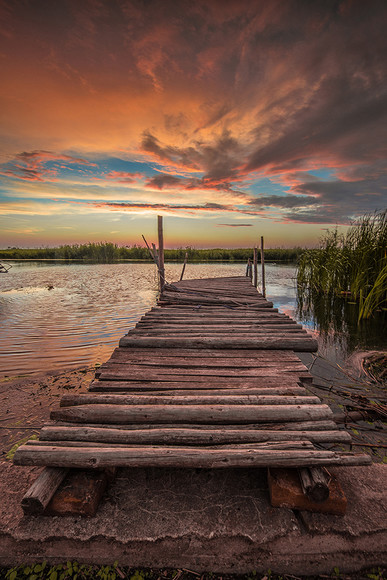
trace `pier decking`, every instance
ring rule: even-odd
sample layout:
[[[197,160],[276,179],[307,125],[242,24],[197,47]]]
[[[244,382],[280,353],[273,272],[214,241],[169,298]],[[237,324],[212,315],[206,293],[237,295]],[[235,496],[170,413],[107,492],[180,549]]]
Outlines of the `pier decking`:
[[[51,413],[52,423],[41,430],[39,441],[31,441],[17,450],[14,459],[15,464],[86,468],[102,468],[114,466],[147,467],[293,467],[327,465],[357,465],[370,463],[370,456],[332,451],[322,447],[327,443],[350,444],[351,438],[347,432],[337,429],[330,408],[308,392],[306,386],[312,377],[295,352],[317,350],[317,342],[306,331],[259,294],[246,276],[182,281],[165,287],[157,307],[152,308],[122,340],[108,362],[101,366],[87,394],[63,396],[59,408]]]

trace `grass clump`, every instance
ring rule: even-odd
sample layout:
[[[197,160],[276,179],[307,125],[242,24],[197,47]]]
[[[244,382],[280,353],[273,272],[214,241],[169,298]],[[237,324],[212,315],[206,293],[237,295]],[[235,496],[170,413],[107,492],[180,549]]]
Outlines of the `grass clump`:
[[[299,259],[297,275],[297,282],[299,295],[305,297],[310,301],[319,296],[324,295],[334,299],[339,296],[358,303],[359,307],[358,320],[370,318],[376,310],[387,309],[387,210],[370,214],[364,216],[350,228],[346,234],[339,234],[337,229],[326,234],[322,239],[319,249],[306,250]]]

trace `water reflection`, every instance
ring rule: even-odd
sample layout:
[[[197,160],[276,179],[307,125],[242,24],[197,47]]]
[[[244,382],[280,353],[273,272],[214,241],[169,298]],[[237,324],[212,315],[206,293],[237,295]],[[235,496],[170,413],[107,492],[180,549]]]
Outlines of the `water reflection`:
[[[157,293],[157,279],[154,265],[145,263],[100,264],[32,262],[28,263],[14,263],[9,273],[0,276],[0,375],[25,374],[57,369],[67,369],[104,362],[118,343],[119,338],[135,325],[139,318],[155,304]],[[359,327],[355,324],[350,305],[341,302],[333,308],[335,314],[329,323],[327,314],[332,312],[323,302],[314,306],[314,311],[306,304],[297,307],[295,279],[295,270],[294,266],[268,264],[266,269],[267,295],[280,310],[302,322],[318,337],[321,352],[333,360],[340,362],[347,357],[348,352],[365,345],[370,348],[377,348],[383,337],[383,326],[365,322]],[[240,263],[188,264],[184,278],[197,278],[245,275],[245,265]],[[166,277],[168,281],[179,280],[182,265],[166,263]]]

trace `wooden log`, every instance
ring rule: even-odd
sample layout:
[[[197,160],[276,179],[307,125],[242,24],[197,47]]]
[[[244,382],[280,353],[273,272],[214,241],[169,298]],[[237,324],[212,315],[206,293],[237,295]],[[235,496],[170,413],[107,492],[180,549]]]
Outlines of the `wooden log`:
[[[204,423],[234,423],[298,421],[331,419],[332,415],[331,409],[326,405],[176,405],[110,405],[106,404],[96,405],[89,404],[75,407],[66,407],[51,411],[50,419],[80,423],[84,422],[117,424],[124,423],[170,423],[174,422],[181,423],[187,422]]]
[[[298,471],[303,492],[310,500],[317,502],[323,502],[327,500],[329,496],[329,478],[326,472],[322,468],[312,467],[301,467]]]
[[[28,515],[35,515],[43,513],[60,484],[66,476],[68,469],[59,467],[46,467],[39,475],[22,499],[21,504],[24,513]]]
[[[234,450],[253,449],[283,450],[290,449],[314,449],[313,442],[301,439],[300,440],[290,441],[283,440],[273,441],[251,442],[247,443],[244,441],[236,443],[208,444],[199,448],[203,450],[207,449],[211,450],[234,449]],[[56,447],[96,448],[112,448],[112,443],[79,441],[74,440],[70,441],[65,440],[53,441],[39,441],[31,440],[26,442],[26,446],[45,447],[51,446]],[[115,443],[113,449],[147,449],[151,448],[176,449],[176,445],[171,445],[163,443],[147,444],[143,442],[137,443],[130,443],[130,445],[122,443]],[[185,443],[184,447],[196,449],[199,446],[194,442],[190,444]]]
[[[129,364],[128,365],[110,362],[104,365],[98,370],[98,374],[102,377],[107,377],[113,375],[120,377],[127,377],[132,380],[144,378],[147,380],[163,380],[164,375],[173,380],[192,380],[192,376],[221,377],[235,377],[239,378],[248,377],[280,376],[289,373],[293,373],[299,377],[309,372],[303,369],[301,363],[298,367],[294,365],[268,366],[255,367],[251,368],[245,367],[239,367],[235,368],[229,367],[224,368],[220,367],[212,367],[204,368],[196,366],[192,367],[186,366],[152,366]]]
[[[196,349],[163,349],[161,348],[157,350],[157,360],[163,357],[172,358],[185,358],[202,360],[215,359],[221,359],[225,360],[240,359],[269,360],[300,362],[300,358],[294,353],[288,350],[281,350],[277,349],[273,351],[258,350],[224,349],[220,352],[212,349],[202,349],[199,351]],[[113,352],[111,359],[115,358],[124,357],[129,360],[133,357],[147,360],[153,359],[155,354],[153,349],[141,348],[133,348],[129,349],[117,347]]]
[[[251,304],[247,305],[233,303],[233,304],[212,304],[199,303],[185,304],[181,303],[179,304],[160,299],[157,304],[166,312],[175,310],[181,313],[185,310],[187,313],[192,312],[196,313],[199,309],[202,312],[218,314],[224,312],[247,313],[245,312],[254,313],[265,312],[278,313],[278,309],[266,304],[260,305]]]
[[[271,422],[265,423],[225,424],[185,423],[168,424],[156,423],[147,423],[137,424],[135,423],[121,424],[117,427],[111,424],[105,424],[85,423],[81,425],[63,421],[60,422],[56,421],[46,426],[52,426],[77,428],[88,427],[104,428],[109,429],[111,428],[128,431],[164,429],[187,429],[199,431],[218,430],[226,430],[230,429],[235,430],[270,431],[322,431],[337,430],[336,424],[332,421],[328,420],[313,420],[311,421],[285,422],[275,423]]]
[[[185,324],[146,324],[138,323],[134,329],[130,331],[130,334],[136,334],[140,333],[144,335],[150,334],[164,334],[169,333],[178,334],[182,333],[186,334],[209,335],[223,333],[260,334],[282,334],[286,335],[290,333],[305,334],[306,332],[301,325],[293,324],[283,324],[279,325],[271,324],[262,325],[258,324],[228,324],[208,325],[204,322],[203,324],[189,325]]]
[[[307,367],[295,355],[283,356],[278,357],[274,354],[268,354],[274,351],[261,351],[266,356],[255,356],[254,353],[249,356],[250,351],[245,351],[245,357],[237,357],[229,358],[224,356],[222,351],[217,351],[218,357],[208,357],[204,355],[201,357],[178,356],[177,350],[172,351],[172,356],[159,356],[150,358],[148,354],[143,356],[132,353],[132,349],[120,349],[119,352],[113,353],[108,363],[123,364],[133,364],[151,366],[156,366],[169,365],[173,366],[182,365],[187,365],[199,367],[240,367],[285,365],[297,367],[303,364],[303,369],[307,371]]]
[[[15,453],[14,460],[15,465],[48,465],[56,467],[100,468],[109,467],[174,467],[197,468],[264,467],[293,467],[323,465],[367,465],[371,463],[371,459],[369,455],[339,454],[331,451],[311,450],[263,450],[259,449],[237,450],[229,449],[225,450],[195,449],[184,447],[177,447],[173,449],[154,448],[142,449],[133,448],[119,449],[113,447],[107,448],[80,448],[45,446],[44,447],[21,445]]]
[[[168,405],[172,404],[177,405],[219,405],[223,404],[232,405],[284,405],[321,404],[320,398],[313,396],[255,395],[228,395],[227,397],[219,395],[183,395],[171,396],[159,395],[151,396],[147,395],[91,394],[69,394],[62,396],[60,403],[60,407],[70,407],[88,404],[131,405]]]
[[[55,425],[43,427],[40,433],[40,441],[69,441],[102,442],[112,444],[133,444],[137,443],[152,444],[188,444],[203,445],[229,443],[277,441],[287,440],[292,441],[306,440],[315,443],[343,443],[348,445],[351,441],[351,437],[347,431],[343,430],[310,431],[272,430],[257,430],[241,428],[237,429],[224,427],[213,427],[209,429],[195,429],[187,427],[179,427],[171,428],[167,426],[150,429],[139,428],[130,430],[110,427],[72,426],[62,426]]]
[[[104,392],[108,393],[125,394],[127,393],[141,395],[169,395],[173,396],[178,395],[221,395],[226,397],[240,394],[247,395],[296,395],[300,396],[309,394],[305,388],[298,386],[296,382],[288,386],[284,385],[279,387],[275,386],[256,387],[248,385],[243,387],[230,385],[226,388],[207,388],[206,384],[200,383],[198,387],[189,383],[180,384],[172,383],[158,383],[154,384],[122,382],[118,381],[94,381],[89,389],[90,393],[99,393]]]
[[[193,369],[176,369],[176,372],[161,372],[162,367],[152,369],[149,367],[146,372],[142,369],[132,370],[122,365],[116,365],[109,368],[103,368],[95,375],[102,381],[143,381],[173,382],[179,381],[182,385],[183,383],[202,382],[212,382],[217,383],[234,380],[236,384],[243,385],[245,381],[253,382],[258,379],[274,378],[277,385],[282,383],[281,377],[284,377],[284,384],[286,384],[286,377],[293,379],[293,384],[298,381],[311,382],[311,374],[300,371],[282,370],[278,373],[278,369],[271,367],[259,369],[253,369],[249,372],[242,373],[228,372],[219,370],[218,374],[215,369],[203,369],[210,371],[206,373]]]
[[[154,337],[145,337],[125,336],[121,338],[119,343],[120,347],[133,347],[137,348],[141,347],[150,348],[203,348],[230,349],[234,348],[239,349],[268,349],[272,350],[279,349],[292,350],[296,352],[316,352],[318,347],[317,340],[307,335],[304,337],[274,337],[246,338],[240,339],[236,337],[224,338],[225,337],[207,338],[186,338],[166,337],[162,338]]]
[[[207,377],[191,377],[191,380],[182,381],[180,380],[159,380],[151,381],[144,379],[143,381],[139,380],[96,380],[91,383],[88,390],[91,392],[98,391],[126,391],[141,390],[145,392],[152,390],[185,389],[188,390],[203,390],[242,388],[244,389],[277,387],[300,387],[300,382],[299,377],[289,373],[285,373],[280,377],[246,377],[242,378],[238,377],[213,377],[210,379]]]
[[[241,309],[230,309],[226,308],[213,310],[209,311],[202,308],[189,308],[181,307],[181,309],[164,307],[158,307],[150,310],[141,317],[141,320],[161,320],[165,319],[192,320],[217,320],[221,319],[228,320],[250,320],[254,321],[267,320],[284,320],[291,321],[292,318],[274,309],[265,309],[250,311],[249,309],[245,310]]]
[[[134,376],[125,371],[125,365],[117,366],[113,368],[96,373],[96,381],[89,387],[90,391],[99,390],[94,387],[102,386],[102,390],[110,390],[109,383],[122,383],[114,386],[112,390],[124,390],[128,388],[132,389],[133,385],[138,384],[140,388],[144,390],[148,387],[158,388],[158,384],[166,385],[161,388],[204,389],[212,389],[237,387],[248,388],[276,386],[284,387],[295,386],[303,386],[312,382],[312,376],[307,372],[289,370],[281,373],[274,372],[272,367],[268,367],[266,373],[263,368],[261,372],[243,376],[236,374],[225,375],[192,373],[170,374],[139,372]]]
[[[147,368],[160,367],[202,369],[223,369],[224,371],[229,368],[234,369],[275,368],[286,366],[285,367],[287,371],[298,372],[296,371],[308,372],[307,368],[301,361],[285,360],[280,361],[274,360],[254,358],[238,359],[228,359],[219,357],[219,359],[194,358],[190,359],[183,357],[159,358],[152,360],[146,357],[131,357],[129,350],[128,356],[112,357],[98,369],[103,369],[108,368],[114,365],[123,365]]]
[[[143,316],[136,325],[140,326],[158,326],[163,328],[166,326],[187,326],[189,322],[189,326],[193,326],[197,327],[208,326],[214,327],[230,325],[237,326],[252,327],[254,328],[263,326],[268,328],[273,327],[288,328],[302,328],[302,326],[287,318],[263,317],[254,319],[239,317],[221,317],[215,318],[199,317],[201,318],[191,317],[187,320],[187,317],[183,316],[181,318],[165,316],[151,317]]]

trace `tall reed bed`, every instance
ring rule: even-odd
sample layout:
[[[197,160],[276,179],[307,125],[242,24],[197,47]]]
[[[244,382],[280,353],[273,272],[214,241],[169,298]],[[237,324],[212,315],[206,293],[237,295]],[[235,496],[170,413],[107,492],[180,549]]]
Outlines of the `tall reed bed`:
[[[105,263],[116,262],[122,260],[140,260],[151,261],[148,250],[145,246],[135,245],[131,247],[121,246],[111,242],[99,242],[83,244],[65,245],[54,248],[35,248],[31,249],[11,248],[0,250],[0,259],[6,260],[19,259],[39,260],[46,259],[75,260]],[[165,249],[165,261],[183,261],[187,252],[189,262],[223,261],[246,262],[248,258],[253,258],[253,248],[245,248],[224,249],[220,248],[210,249],[198,249],[191,247],[171,249]],[[265,250],[265,260],[270,261],[295,263],[304,250],[300,248],[274,248]]]
[[[365,215],[349,229],[345,235],[339,234],[337,230],[329,232],[322,238],[319,249],[305,251],[301,256],[298,263],[297,280],[299,294],[313,301],[313,296],[325,295],[332,297],[343,296],[359,303],[359,313],[358,320],[368,318],[377,310],[387,308],[387,210],[373,214]]]

